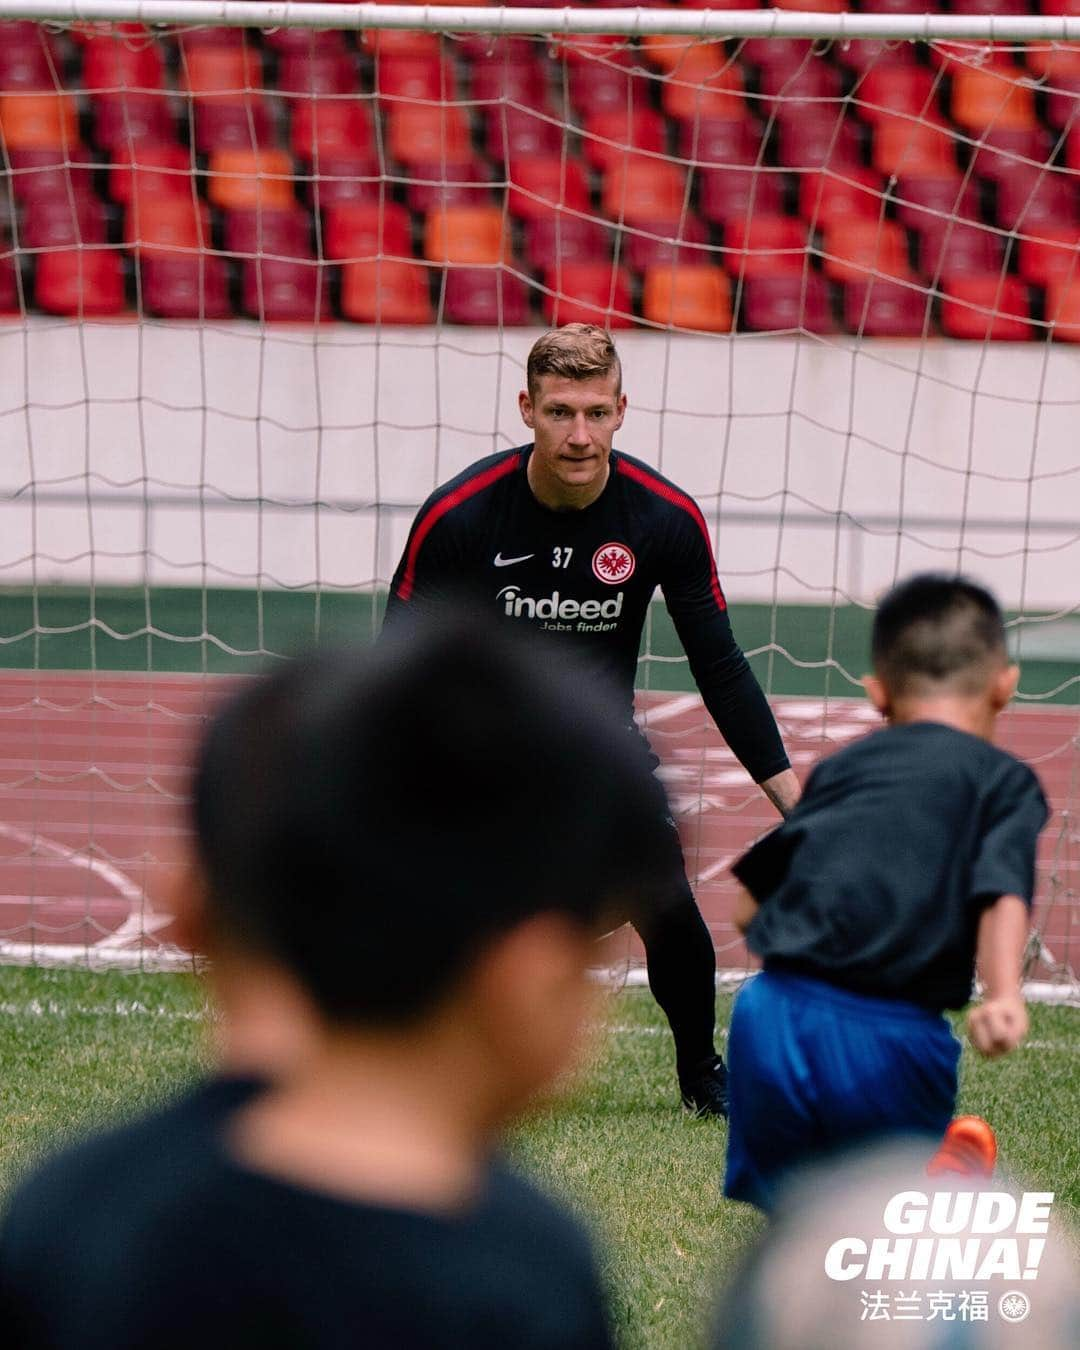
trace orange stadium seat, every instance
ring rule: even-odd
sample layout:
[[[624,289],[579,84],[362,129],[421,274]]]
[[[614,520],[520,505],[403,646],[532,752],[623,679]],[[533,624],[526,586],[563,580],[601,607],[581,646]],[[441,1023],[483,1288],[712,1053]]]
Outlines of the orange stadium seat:
[[[418,263],[392,259],[384,259],[379,261],[347,263],[342,267],[341,308],[345,317],[355,322],[412,325],[427,325],[434,321],[429,288],[429,269]]]
[[[825,223],[823,245],[825,273],[831,280],[840,281],[863,279],[869,275],[881,275],[903,279],[910,275],[906,235],[902,227],[890,220],[839,218]]]
[[[485,161],[477,157],[456,165],[444,165],[439,163],[410,165],[406,185],[406,200],[410,209],[421,214],[446,206],[462,206],[489,205],[491,201],[491,186],[490,169]]]
[[[592,323],[611,329],[633,326],[630,278],[625,268],[613,268],[609,262],[563,262],[548,270],[544,279],[546,290],[543,300],[544,317],[550,325],[559,326],[572,322]]]
[[[83,49],[82,84],[87,91],[115,91],[130,90],[153,91],[160,89],[163,83],[164,63],[160,47],[152,42],[136,46],[112,36],[91,37]]]
[[[650,268],[715,264],[716,254],[707,247],[707,231],[699,218],[689,212],[679,221],[638,222],[636,228],[620,230],[621,246],[621,258],[637,273]]]
[[[165,95],[157,93],[122,92],[98,94],[92,101],[94,124],[94,140],[100,148],[111,151],[123,145],[149,143],[169,143],[175,140],[176,126]]]
[[[577,159],[557,157],[516,158],[508,164],[508,176],[511,184],[508,196],[509,210],[519,219],[528,220],[550,215],[560,206],[569,211],[586,213],[590,212],[590,197],[588,184],[582,164]]]
[[[311,244],[311,219],[307,211],[298,206],[287,208],[276,208],[265,210],[240,209],[224,213],[223,224],[224,249],[227,253],[253,256],[261,254],[300,258],[313,256]]]
[[[555,267],[558,261],[596,263],[610,260],[612,248],[609,232],[597,221],[553,213],[546,216],[527,221],[525,225],[525,252],[531,267],[540,272]]]
[[[240,100],[244,94],[262,89],[262,68],[260,56],[253,46],[245,44],[238,45],[184,48],[179,71],[179,88],[197,98],[214,97],[229,97]]]
[[[1044,226],[1038,231],[1038,237],[1023,237],[1018,244],[1018,270],[1024,281],[1043,286],[1066,286],[1075,278],[1080,278],[1080,227],[1072,225],[1058,227]]]
[[[470,159],[473,154],[465,109],[458,105],[412,105],[404,103],[390,105],[386,112],[388,127],[388,145],[391,156],[406,164],[440,162],[457,163]]]
[[[285,207],[291,206],[295,200],[293,188],[293,166],[291,158],[285,151],[272,149],[255,151],[230,149],[221,149],[212,154],[209,164],[208,196],[211,203],[223,209]]]
[[[633,150],[643,150],[663,154],[666,148],[665,120],[653,109],[646,107],[636,107],[609,112],[592,114],[585,119],[583,131],[583,150],[585,157],[593,167],[604,171],[616,164],[624,162]]]
[[[472,268],[450,267],[445,273],[444,316],[451,323],[491,326],[521,326],[530,323],[529,297],[524,281],[519,277],[500,268]]]
[[[78,142],[77,109],[73,96],[48,93],[0,94],[0,134],[7,149],[40,149],[75,146]]]
[[[731,292],[729,279],[719,267],[707,264],[650,267],[644,274],[642,313],[644,318],[660,325],[696,331],[725,332],[730,330],[732,323]]]
[[[989,127],[1004,128],[1027,128],[1036,126],[1033,94],[1032,89],[1017,82],[1022,73],[1018,68],[1008,73],[964,67],[955,71],[952,78],[951,116],[962,128],[977,132]]]
[[[242,299],[245,312],[261,321],[310,323],[328,319],[331,315],[328,289],[329,277],[325,264],[312,261],[264,258],[250,260],[243,265]]]
[[[19,203],[54,197],[68,199],[70,195],[83,196],[93,194],[92,174],[98,167],[89,151],[83,146],[77,144],[65,148],[6,148],[10,167],[9,179],[13,195]]]
[[[404,206],[392,200],[375,203],[348,203],[329,208],[326,212],[322,241],[324,256],[336,260],[360,260],[386,256],[409,257],[413,256],[410,215]]]
[[[433,59],[440,55],[440,40],[436,34],[426,30],[377,29],[363,31],[362,44],[365,50],[380,57],[391,55],[417,57]]]
[[[930,303],[928,294],[918,289],[884,277],[848,281],[844,288],[843,312],[846,329],[868,337],[919,338],[925,332],[932,334],[935,330],[927,311]]]
[[[998,275],[982,277],[958,277],[944,283],[941,310],[942,326],[945,336],[984,341],[988,339],[1015,341],[1029,340],[1034,334],[1029,321],[1029,307],[1026,289],[1019,277]]]
[[[210,231],[209,214],[204,204],[180,197],[157,197],[139,192],[129,203],[125,217],[125,244],[134,251],[141,253],[158,252],[184,252],[210,248]]]
[[[176,34],[175,40],[182,66],[189,52],[205,48],[243,48],[248,42],[247,32],[243,28],[210,26],[212,27],[186,29]]]
[[[367,106],[355,100],[301,99],[291,104],[290,143],[293,153],[306,160],[336,155],[343,152],[363,151],[374,155],[376,144],[371,116]]]
[[[952,133],[943,125],[891,117],[881,119],[874,128],[872,148],[872,163],[879,172],[888,176],[913,175],[941,175],[956,171],[955,143]]]
[[[612,222],[623,221],[630,223],[678,220],[687,209],[687,190],[685,174],[669,160],[641,157],[611,167],[604,178],[602,193],[602,211]]]
[[[106,249],[90,250],[79,249],[67,251],[63,250],[44,253],[37,258],[34,294],[36,304],[46,312],[68,316],[106,316],[120,314],[125,308],[124,283],[121,261],[117,253]]]
[[[431,262],[461,264],[495,264],[511,257],[510,225],[501,208],[492,205],[473,207],[448,207],[429,213],[425,222],[423,256]]]
[[[1080,49],[1073,45],[1063,46],[1033,46],[1024,51],[1024,59],[1028,68],[1037,77],[1050,85],[1056,84],[1059,76],[1080,74]]]
[[[748,278],[742,288],[740,317],[743,324],[752,331],[805,331],[813,333],[828,333],[834,331],[836,326],[832,316],[827,284],[821,276],[812,271],[801,275],[760,276]]]
[[[148,313],[163,318],[192,320],[229,318],[232,314],[226,270],[222,258],[208,253],[201,253],[193,256],[175,255],[149,255],[139,259],[141,307]]]
[[[178,144],[150,144],[132,146],[122,145],[113,151],[113,161],[108,178],[109,194],[113,200],[123,205],[128,204],[136,191],[145,196],[176,196],[191,201],[195,189],[192,179],[192,153]]]
[[[707,167],[698,171],[699,189],[699,208],[703,218],[710,222],[722,225],[735,218],[757,213],[780,214],[783,210],[783,176],[777,171],[766,166]]]
[[[880,176],[872,170],[851,166],[831,170],[803,173],[799,179],[799,212],[809,222],[827,223],[840,218],[878,219],[881,215],[884,203],[884,186]]]
[[[712,117],[729,117],[745,111],[743,78],[739,66],[732,62],[714,70],[704,55],[705,48],[689,52],[683,62],[665,78],[660,89],[661,105],[667,115],[675,118]]]
[[[384,56],[376,64],[374,74],[376,94],[380,97],[435,102],[453,97],[455,86],[454,72],[450,63],[443,59],[433,60],[426,58]]]
[[[1050,331],[1054,339],[1080,343],[1080,283],[1074,279],[1069,281],[1054,282],[1048,287],[1045,302],[1045,318],[1053,325]]]
[[[807,227],[803,221],[790,217],[763,213],[743,218],[734,218],[725,225],[724,244],[727,251],[723,259],[729,273],[748,277],[770,275],[803,273],[807,246]]]
[[[657,70],[665,73],[681,69],[688,59],[695,60],[702,70],[720,71],[727,62],[727,56],[722,45],[714,41],[664,34],[647,34],[641,40],[641,49],[647,63]]]
[[[351,54],[343,50],[324,52],[290,52],[283,57],[279,66],[276,87],[283,94],[306,98],[317,97],[341,97],[355,94],[359,88],[358,73]]]
[[[857,85],[853,97],[859,115],[873,125],[887,117],[905,116],[917,119],[927,116],[934,118],[937,87],[933,73],[925,67],[912,65],[901,65],[869,68]]]

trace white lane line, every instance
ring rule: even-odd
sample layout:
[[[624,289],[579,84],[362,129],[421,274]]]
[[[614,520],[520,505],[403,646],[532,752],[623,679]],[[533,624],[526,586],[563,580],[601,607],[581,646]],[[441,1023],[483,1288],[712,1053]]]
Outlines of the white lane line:
[[[698,694],[685,694],[648,708],[635,716],[638,725],[646,728],[673,719],[690,710],[703,707],[702,700]]]
[[[697,884],[708,881],[729,868],[739,854],[730,854],[722,857],[697,874]]]

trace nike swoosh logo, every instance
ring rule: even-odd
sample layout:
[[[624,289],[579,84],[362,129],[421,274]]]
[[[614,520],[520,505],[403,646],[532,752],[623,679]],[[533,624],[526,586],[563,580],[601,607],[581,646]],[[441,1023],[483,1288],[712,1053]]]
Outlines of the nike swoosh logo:
[[[503,567],[515,564],[530,559],[536,555],[532,553],[511,558],[504,558],[500,552],[495,555],[494,564],[497,567]]]

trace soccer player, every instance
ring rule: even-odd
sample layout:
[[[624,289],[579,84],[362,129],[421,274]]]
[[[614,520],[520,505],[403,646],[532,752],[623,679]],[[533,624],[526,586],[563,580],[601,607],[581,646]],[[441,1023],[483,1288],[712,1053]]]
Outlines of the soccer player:
[[[1047,803],[1032,769],[991,743],[996,719],[1015,690],[1019,671],[1008,659],[1002,613],[990,593],[961,577],[925,573],[900,584],[879,604],[872,635],[873,674],[864,681],[869,697],[891,725],[833,754],[814,768],[801,801],[785,823],[754,845],[732,868],[744,888],[735,917],[765,969],[745,985],[735,1001],[729,1036],[731,1107],[725,1192],[769,1209],[786,1171],[814,1155],[887,1133],[924,1133],[939,1142],[954,1111],[960,1046],[942,1012],[969,1002],[976,959],[985,995],[967,1021],[975,1049],[989,1057],[1015,1048],[1027,1030],[1020,976],[1033,894],[1036,841],[1047,816]]]
[[[660,585],[705,704],[734,753],[782,813],[792,809],[800,793],[769,706],[733,634],[704,516],[690,496],[642,462],[612,448],[627,409],[619,359],[609,333],[593,325],[571,324],[543,335],[532,347],[518,407],[534,442],[481,460],[435,491],[418,513],[391,585],[386,620],[391,627],[407,609],[440,606],[464,588],[509,625],[533,627],[582,655],[596,674],[610,683],[619,715],[632,727],[635,674],[642,630],[655,588]],[[687,881],[683,859],[673,828],[670,903],[650,926],[639,929],[645,947],[650,987],[672,1027],[683,1104],[698,1114],[726,1115],[726,1071],[715,1049],[715,957],[712,941]],[[667,816],[666,798],[657,784],[657,810]]]
[[[668,846],[645,753],[553,653],[477,624],[383,643],[364,654],[305,658],[250,686],[216,718],[200,756],[193,793],[197,856],[182,890],[185,937],[212,957],[211,975],[226,1017],[221,1071],[174,1106],[68,1152],[22,1186],[0,1230],[0,1342],[13,1350],[345,1350],[435,1350],[608,1350],[610,1338],[590,1246],[576,1222],[493,1155],[502,1131],[566,1065],[591,1001],[586,965],[610,909],[651,903],[649,881],[666,868]],[[560,850],[532,848],[532,832],[560,840]],[[287,1044],[266,1042],[276,1027]]]

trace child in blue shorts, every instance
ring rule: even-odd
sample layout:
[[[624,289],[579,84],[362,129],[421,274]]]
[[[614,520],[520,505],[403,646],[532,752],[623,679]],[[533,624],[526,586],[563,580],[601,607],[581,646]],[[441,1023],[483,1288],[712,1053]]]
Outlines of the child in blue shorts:
[[[882,1135],[922,1133],[939,1140],[954,1112],[960,1047],[942,1011],[968,1003],[977,960],[985,997],[968,1017],[968,1034],[975,1048],[988,1057],[1016,1048],[1028,1028],[1020,981],[1033,892],[1036,842],[1049,810],[1032,769],[991,743],[996,718],[1015,691],[1019,671],[1008,660],[1002,613],[992,595],[963,578],[925,573],[898,585],[879,605],[872,632],[873,674],[864,680],[868,696],[890,724],[817,764],[800,802],[783,824],[752,847],[732,868],[741,885],[735,918],[764,967],[736,998],[729,1034],[730,1118],[725,1194],[769,1209],[785,1172],[816,1156]]]

